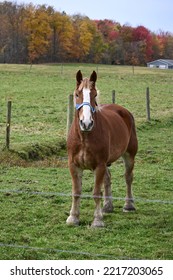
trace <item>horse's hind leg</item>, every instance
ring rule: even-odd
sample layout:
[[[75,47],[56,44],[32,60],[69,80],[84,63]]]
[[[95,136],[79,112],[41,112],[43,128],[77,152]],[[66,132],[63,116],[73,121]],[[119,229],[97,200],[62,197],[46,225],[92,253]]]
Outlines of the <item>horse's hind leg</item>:
[[[103,213],[109,213],[113,212],[112,194],[111,189],[111,174],[107,166],[104,178],[104,191],[105,189],[104,197],[105,195],[104,200]]]
[[[133,173],[134,163],[134,157],[129,154],[130,153],[125,153],[123,157],[125,165],[125,169],[126,169],[125,173],[126,187],[127,185],[126,194],[125,204],[123,210],[125,212],[134,211],[135,209],[133,202],[134,202],[133,198],[132,189]]]
[[[67,218],[66,223],[69,225],[78,225],[79,223],[79,214],[80,214],[79,210],[80,202],[80,198],[82,187],[82,175],[83,173],[81,169],[77,168],[74,164],[70,164],[69,167],[71,173],[72,179],[72,204],[70,214],[71,215]]]

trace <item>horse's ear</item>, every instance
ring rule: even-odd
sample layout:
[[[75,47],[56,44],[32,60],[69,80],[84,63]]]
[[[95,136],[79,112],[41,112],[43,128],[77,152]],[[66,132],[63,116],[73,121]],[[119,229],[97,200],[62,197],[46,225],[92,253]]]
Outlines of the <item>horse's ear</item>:
[[[97,79],[97,74],[94,70],[90,77],[90,81],[93,82],[94,85]]]
[[[82,75],[81,71],[79,70],[76,74],[77,87],[78,86],[80,85],[83,78]]]

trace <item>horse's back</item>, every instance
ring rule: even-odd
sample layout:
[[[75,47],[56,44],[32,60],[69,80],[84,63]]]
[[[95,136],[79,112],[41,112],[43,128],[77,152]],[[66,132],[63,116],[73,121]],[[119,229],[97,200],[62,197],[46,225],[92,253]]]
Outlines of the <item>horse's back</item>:
[[[131,130],[131,126],[135,125],[134,124],[134,119],[132,114],[125,108],[119,105],[115,104],[102,104],[104,105],[100,105],[100,111],[102,115],[110,117],[110,116],[113,117],[113,115],[115,119],[120,117],[125,123],[127,126],[129,130]]]

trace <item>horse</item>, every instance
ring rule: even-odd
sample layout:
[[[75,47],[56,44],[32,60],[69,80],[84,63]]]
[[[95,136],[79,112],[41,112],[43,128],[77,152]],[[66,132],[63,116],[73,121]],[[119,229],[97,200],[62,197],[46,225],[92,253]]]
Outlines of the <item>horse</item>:
[[[67,139],[68,163],[69,168],[72,179],[72,204],[69,216],[65,222],[69,225],[79,225],[80,205],[80,201],[82,189],[82,175],[84,170],[87,169],[94,171],[95,179],[93,196],[95,203],[94,219],[91,225],[93,227],[104,227],[103,216],[104,213],[109,213],[113,211],[113,207],[111,185],[111,175],[108,167],[119,158],[122,157],[125,164],[126,196],[123,210],[126,212],[135,210],[134,201],[132,193],[132,187],[134,162],[138,147],[138,144],[134,119],[132,114],[128,110],[121,106],[116,104],[111,104],[97,105],[97,91],[96,86],[97,74],[94,70],[89,78],[84,78],[80,70],[76,74],[76,88],[74,92],[74,101],[76,110],[74,119],[71,126]],[[104,185],[104,197],[103,210],[101,207],[102,189],[102,185]]]

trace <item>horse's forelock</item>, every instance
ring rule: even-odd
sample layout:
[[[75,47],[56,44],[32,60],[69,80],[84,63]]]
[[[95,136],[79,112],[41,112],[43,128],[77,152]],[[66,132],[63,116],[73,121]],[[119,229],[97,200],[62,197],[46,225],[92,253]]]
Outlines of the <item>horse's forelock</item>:
[[[84,78],[83,83],[83,88],[85,88],[89,89],[90,87],[90,83],[88,78]]]
[[[92,89],[94,85],[94,83],[87,78],[84,78],[81,82],[81,83],[78,88],[79,91],[82,91],[83,88]]]

